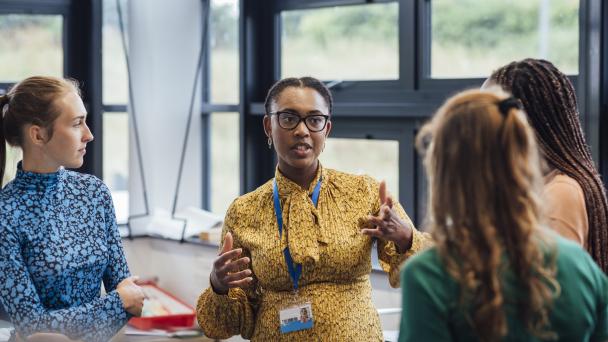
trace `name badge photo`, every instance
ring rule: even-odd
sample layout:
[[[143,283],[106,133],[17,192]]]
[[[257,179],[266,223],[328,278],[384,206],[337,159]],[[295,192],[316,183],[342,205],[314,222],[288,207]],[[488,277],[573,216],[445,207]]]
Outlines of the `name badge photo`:
[[[287,333],[296,331],[309,329],[313,327],[313,317],[312,312],[311,303],[304,303],[304,304],[293,306],[279,311],[280,327],[281,333]]]

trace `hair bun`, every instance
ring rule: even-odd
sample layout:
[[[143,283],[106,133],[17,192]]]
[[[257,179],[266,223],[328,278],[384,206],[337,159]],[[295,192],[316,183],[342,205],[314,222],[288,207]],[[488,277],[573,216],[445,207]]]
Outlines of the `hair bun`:
[[[523,109],[523,106],[520,100],[512,96],[498,102],[498,107],[500,111],[503,115],[504,116],[508,115],[509,111],[513,108],[519,109],[519,110]]]

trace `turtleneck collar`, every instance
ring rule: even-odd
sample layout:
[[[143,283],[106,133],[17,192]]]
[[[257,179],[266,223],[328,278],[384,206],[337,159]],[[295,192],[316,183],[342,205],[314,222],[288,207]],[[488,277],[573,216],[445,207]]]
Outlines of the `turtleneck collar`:
[[[321,177],[323,177],[324,182],[327,178],[325,174],[326,172],[319,161],[316,173],[314,178],[309,185],[307,190],[303,188],[295,182],[283,175],[277,166],[275,173],[275,178],[277,182],[278,187],[280,196],[287,196],[293,193],[301,192],[306,191],[309,195],[313,193],[314,188]]]
[[[60,168],[57,172],[47,173],[39,173],[27,171],[24,171],[22,167],[22,161],[20,161],[17,166],[17,171],[16,176],[14,180],[14,184],[18,187],[22,189],[43,191],[55,188],[60,181],[65,172],[65,168]]]

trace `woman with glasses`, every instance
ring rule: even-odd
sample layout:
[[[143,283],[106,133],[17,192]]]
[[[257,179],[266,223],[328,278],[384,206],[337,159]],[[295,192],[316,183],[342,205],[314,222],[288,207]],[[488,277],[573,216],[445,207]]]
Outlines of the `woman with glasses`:
[[[403,261],[422,248],[428,237],[416,230],[401,206],[386,195],[386,187],[368,176],[357,176],[323,168],[318,159],[333,125],[330,119],[332,96],[322,82],[310,77],[282,79],[271,88],[266,98],[264,124],[268,147],[276,150],[278,162],[275,177],[254,191],[236,199],[228,209],[223,232],[223,244],[210,276],[211,287],[200,296],[197,308],[199,323],[206,335],[215,338],[227,338],[236,334],[255,341],[381,341],[382,335],[379,319],[371,300],[370,272],[372,242],[377,237],[378,254],[382,267],[388,272],[391,285],[399,287],[398,270]],[[303,309],[309,314],[306,323],[299,319]]]

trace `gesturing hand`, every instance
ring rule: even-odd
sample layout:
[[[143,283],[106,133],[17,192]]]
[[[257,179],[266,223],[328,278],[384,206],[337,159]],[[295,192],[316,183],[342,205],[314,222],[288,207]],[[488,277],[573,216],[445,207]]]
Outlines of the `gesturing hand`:
[[[394,242],[397,247],[399,252],[403,252],[409,249],[412,243],[413,229],[393,210],[393,200],[391,196],[387,194],[385,181],[381,181],[379,188],[379,195],[381,204],[377,216],[368,216],[366,221],[363,225],[362,233],[374,237]]]
[[[252,272],[249,268],[239,271],[242,267],[247,266],[250,262],[249,258],[245,257],[233,260],[241,255],[243,249],[233,249],[233,239],[231,234],[229,231],[225,236],[222,250],[214,262],[210,277],[211,284],[214,291],[219,294],[227,294],[230,287],[231,288],[240,287],[242,288],[247,286],[254,280],[251,276]]]

